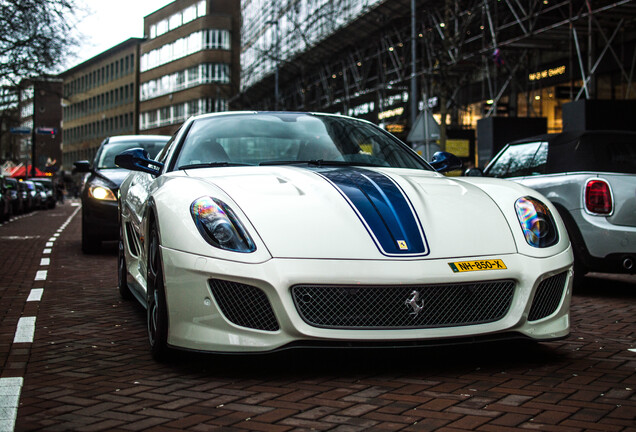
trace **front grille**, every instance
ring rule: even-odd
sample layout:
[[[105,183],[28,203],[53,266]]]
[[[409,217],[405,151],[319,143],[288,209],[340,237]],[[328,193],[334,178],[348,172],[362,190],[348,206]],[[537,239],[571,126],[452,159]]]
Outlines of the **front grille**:
[[[398,286],[344,286],[300,285],[292,287],[292,294],[297,310],[304,321],[313,326],[327,328],[374,329],[429,328],[478,324],[497,321],[505,316],[511,304],[515,286],[512,280],[473,283],[432,285]]]
[[[529,314],[528,321],[535,321],[547,317],[556,311],[561,301],[563,294],[567,273],[563,272],[542,281],[539,285],[535,293]]]
[[[231,322],[239,326],[261,330],[270,331],[275,331],[279,330],[279,326],[270,303],[265,294],[261,289],[252,286],[230,281],[211,279],[209,283],[212,293],[224,316]]]

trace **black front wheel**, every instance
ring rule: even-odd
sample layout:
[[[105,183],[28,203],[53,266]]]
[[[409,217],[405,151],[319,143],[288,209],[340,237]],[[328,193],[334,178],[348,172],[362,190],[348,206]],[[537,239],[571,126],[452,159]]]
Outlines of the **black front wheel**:
[[[147,281],[147,324],[149,340],[152,355],[155,360],[162,361],[168,358],[170,351],[167,345],[168,323],[168,318],[163,276],[162,263],[157,229],[154,225],[151,229],[148,250]]]

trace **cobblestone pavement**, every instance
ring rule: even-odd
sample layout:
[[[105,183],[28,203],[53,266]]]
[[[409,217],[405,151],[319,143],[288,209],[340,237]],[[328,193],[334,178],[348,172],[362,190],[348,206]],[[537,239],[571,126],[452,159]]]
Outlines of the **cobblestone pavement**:
[[[572,305],[572,335],[566,340],[544,344],[498,343],[441,348],[351,351],[295,350],[276,354],[249,356],[215,356],[184,353],[171,363],[159,364],[151,360],[146,339],[144,309],[135,303],[120,300],[116,287],[116,244],[107,244],[100,255],[82,255],[80,248],[81,217],[78,212],[66,227],[65,221],[80,207],[67,203],[52,210],[38,212],[0,226],[0,366],[0,430],[14,430],[81,431],[175,431],[242,430],[271,431],[329,430],[340,431],[373,430],[448,430],[510,431],[524,429],[552,431],[636,431],[636,278],[624,276],[611,278],[588,277],[587,286],[575,295]]]

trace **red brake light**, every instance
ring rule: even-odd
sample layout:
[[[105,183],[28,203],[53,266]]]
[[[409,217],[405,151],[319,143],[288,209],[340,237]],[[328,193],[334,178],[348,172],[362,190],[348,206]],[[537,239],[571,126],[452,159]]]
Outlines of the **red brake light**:
[[[591,180],[587,182],[585,193],[585,204],[588,211],[592,213],[601,214],[610,214],[612,210],[612,200],[609,186],[605,181],[599,180]]]

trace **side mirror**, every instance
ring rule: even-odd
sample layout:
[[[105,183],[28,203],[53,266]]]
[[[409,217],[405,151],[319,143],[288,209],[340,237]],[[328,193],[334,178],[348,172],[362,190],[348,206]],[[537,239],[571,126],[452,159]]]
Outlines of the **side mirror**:
[[[483,170],[480,168],[475,168],[477,167],[473,168],[470,168],[465,171],[463,175],[464,176],[468,176],[483,177],[484,175]]]
[[[76,172],[79,172],[86,173],[90,171],[90,162],[87,160],[79,160],[81,161],[76,161],[72,164],[75,166]]]
[[[436,171],[441,173],[459,169],[462,167],[462,162],[459,158],[452,154],[447,152],[439,151],[434,154],[432,159],[429,163]]]
[[[120,167],[134,171],[138,171],[147,173],[156,176],[158,175],[160,170],[163,166],[163,164],[154,160],[150,159],[148,152],[142,148],[135,148],[124,151],[115,157],[115,164]]]

